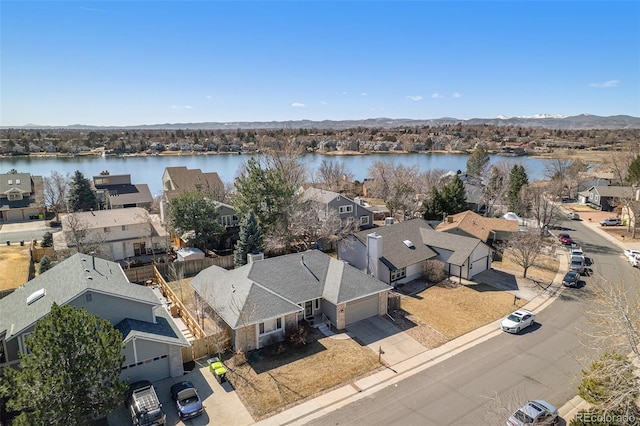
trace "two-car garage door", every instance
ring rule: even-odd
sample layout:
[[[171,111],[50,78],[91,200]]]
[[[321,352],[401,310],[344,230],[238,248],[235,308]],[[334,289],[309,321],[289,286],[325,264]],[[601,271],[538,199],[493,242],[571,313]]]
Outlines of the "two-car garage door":
[[[345,313],[345,325],[349,325],[362,320],[379,314],[379,294],[375,294],[361,299],[355,300],[347,303]]]
[[[121,370],[121,377],[123,380],[127,380],[131,383],[141,380],[157,381],[171,376],[170,372],[169,355],[165,355],[143,361],[136,364],[132,364],[127,366]]]

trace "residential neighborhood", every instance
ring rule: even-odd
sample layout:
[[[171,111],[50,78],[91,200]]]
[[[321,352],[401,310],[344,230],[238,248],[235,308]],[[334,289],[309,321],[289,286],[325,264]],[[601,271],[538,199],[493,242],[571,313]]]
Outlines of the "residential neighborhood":
[[[302,424],[317,419],[304,403],[325,394],[335,396],[339,389],[376,389],[366,377],[376,377],[388,386],[400,380],[399,372],[420,371],[418,361],[474,345],[501,328],[527,339],[533,338],[546,317],[539,314],[567,290],[581,290],[592,283],[597,262],[591,239],[605,239],[615,246],[640,249],[633,236],[638,192],[634,186],[592,186],[569,203],[556,192],[563,182],[548,182],[543,197],[522,182],[519,197],[510,197],[505,188],[496,198],[486,188],[496,183],[463,172],[431,177],[439,201],[425,200],[420,188],[412,196],[385,201],[375,169],[360,194],[344,183],[338,193],[321,182],[300,182],[292,171],[254,162],[239,176],[231,193],[216,172],[168,166],[162,176],[163,193],[154,200],[146,183],[131,184],[131,176],[101,172],[88,179],[79,172],[65,180],[64,193],[55,193],[52,178],[20,173],[0,174],[4,197],[1,236],[22,230],[40,233],[31,238],[7,239],[2,250],[20,252],[26,261],[11,280],[8,271],[18,262],[0,259],[0,268],[6,268],[7,283],[0,291],[0,373],[23,368],[20,360],[31,355],[30,338],[52,310],[62,306],[84,311],[108,323],[123,338],[118,372],[121,383],[152,386],[168,423],[192,416],[183,407],[171,413],[168,389],[186,379],[202,401],[192,415],[207,423],[215,418],[229,419],[229,424],[282,424],[287,414]],[[132,417],[122,405],[100,415],[105,424],[126,424]],[[11,395],[4,395],[0,413],[7,422],[20,413],[11,410]],[[330,361],[333,374],[319,373],[310,378],[308,370]],[[574,269],[570,250],[582,242],[579,271]],[[526,331],[504,319],[530,318]],[[517,182],[519,170],[505,171],[504,182]],[[326,401],[327,412],[340,411],[340,404]],[[600,225],[613,217],[612,227]],[[568,281],[564,273],[578,273]],[[571,411],[563,405],[561,415]]]

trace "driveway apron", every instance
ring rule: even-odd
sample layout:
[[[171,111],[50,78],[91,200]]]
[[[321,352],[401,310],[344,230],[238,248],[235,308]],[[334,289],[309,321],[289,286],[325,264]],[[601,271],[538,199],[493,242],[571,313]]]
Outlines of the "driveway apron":
[[[389,365],[393,365],[406,360],[420,353],[424,352],[426,348],[396,326],[391,321],[381,316],[377,316],[356,323],[347,327],[347,331],[352,338],[361,344],[367,346],[373,351],[379,355],[382,350],[381,359]]]

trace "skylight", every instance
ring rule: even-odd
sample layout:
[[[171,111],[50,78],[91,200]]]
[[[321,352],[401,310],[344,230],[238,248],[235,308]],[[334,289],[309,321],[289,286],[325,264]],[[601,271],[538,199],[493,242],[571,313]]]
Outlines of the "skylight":
[[[33,303],[41,298],[45,296],[46,293],[44,288],[43,288],[34,292],[30,295],[27,298],[27,305],[29,305]]]
[[[408,248],[413,249],[415,248],[414,243],[413,245],[412,241],[408,240],[404,240],[403,242]]]

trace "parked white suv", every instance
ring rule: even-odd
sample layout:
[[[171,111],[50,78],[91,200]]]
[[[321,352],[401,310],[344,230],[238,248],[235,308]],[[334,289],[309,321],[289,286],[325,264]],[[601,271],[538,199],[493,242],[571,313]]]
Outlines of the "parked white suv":
[[[584,256],[580,255],[575,255],[570,258],[569,270],[572,271],[576,272],[582,275],[585,271],[585,261]]]
[[[609,217],[611,218],[607,218],[599,222],[601,226],[619,226],[621,225],[621,221],[619,218],[613,217]]]

